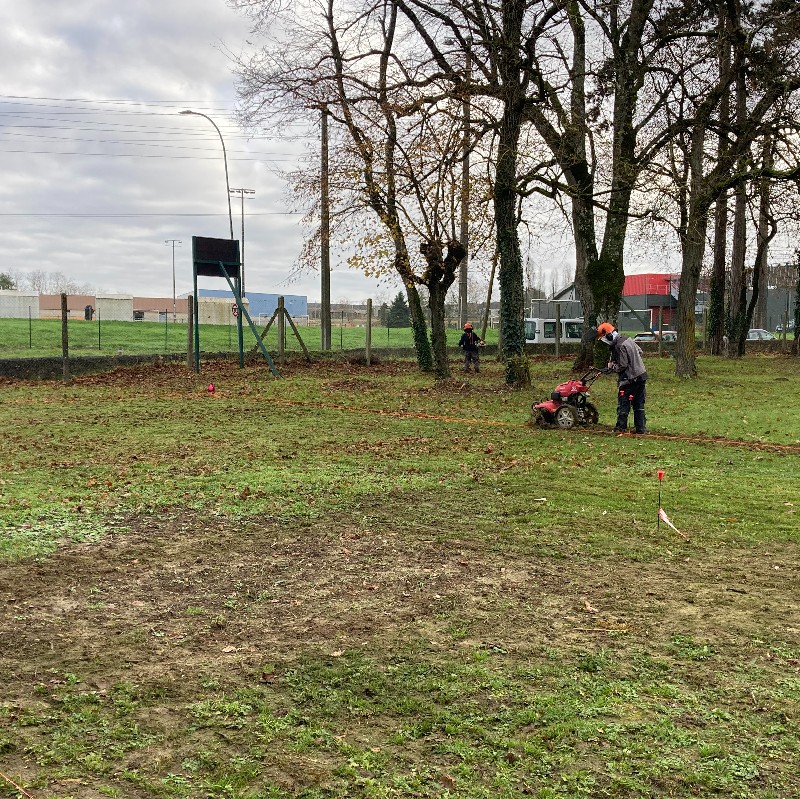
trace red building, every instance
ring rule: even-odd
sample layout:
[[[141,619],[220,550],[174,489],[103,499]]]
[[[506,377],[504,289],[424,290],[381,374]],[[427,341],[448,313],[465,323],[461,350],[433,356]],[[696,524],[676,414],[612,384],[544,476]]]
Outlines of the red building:
[[[658,329],[660,316],[663,329],[674,329],[676,321],[679,275],[668,273],[648,273],[625,276],[618,321],[627,330],[644,329]],[[556,302],[560,305],[561,318],[571,317],[578,318],[582,316],[582,309],[578,301],[574,282],[545,302],[531,301],[531,316],[554,316]]]
[[[622,306],[621,311],[626,314],[633,312],[640,319],[645,316],[649,319],[649,327],[656,330],[659,325],[659,316],[661,316],[661,323],[664,328],[674,328],[676,317],[679,275],[667,273],[633,274],[626,276],[623,288]]]

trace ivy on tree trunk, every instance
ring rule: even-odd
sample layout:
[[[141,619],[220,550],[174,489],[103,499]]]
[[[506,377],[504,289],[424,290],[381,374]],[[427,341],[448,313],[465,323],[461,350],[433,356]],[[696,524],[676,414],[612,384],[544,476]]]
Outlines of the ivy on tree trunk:
[[[446,256],[442,243],[437,240],[430,240],[420,244],[420,251],[426,261],[427,267],[418,282],[427,287],[429,294],[429,308],[431,316],[431,342],[435,374],[438,379],[446,379],[450,374],[445,325],[445,303],[447,292],[455,280],[457,269],[466,254],[466,249],[458,240],[448,241]]]

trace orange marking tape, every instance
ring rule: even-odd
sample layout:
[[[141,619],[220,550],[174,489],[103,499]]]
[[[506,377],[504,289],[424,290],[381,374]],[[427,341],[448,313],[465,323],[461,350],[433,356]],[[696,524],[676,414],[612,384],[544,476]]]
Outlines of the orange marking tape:
[[[0,771],[0,776],[5,780],[23,795],[29,799],[34,799],[34,797],[24,789],[15,782],[9,777]]]

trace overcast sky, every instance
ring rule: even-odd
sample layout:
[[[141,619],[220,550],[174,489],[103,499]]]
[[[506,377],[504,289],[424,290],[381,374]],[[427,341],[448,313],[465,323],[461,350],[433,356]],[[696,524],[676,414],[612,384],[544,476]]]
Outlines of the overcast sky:
[[[318,157],[318,132],[311,123],[289,140],[266,136],[250,140],[232,122],[236,99],[234,77],[226,49],[236,52],[246,45],[249,23],[219,0],[0,0],[0,69],[4,79],[0,105],[0,213],[4,258],[0,270],[19,275],[37,270],[62,273],[77,284],[88,284],[99,292],[171,297],[173,247],[166,240],[181,240],[174,248],[177,295],[191,291],[191,236],[229,237],[229,224],[223,155],[218,135],[206,118],[178,115],[185,108],[209,115],[220,128],[227,149],[230,187],[255,191],[245,202],[245,266],[247,291],[305,295],[312,301],[320,300],[319,273],[297,274],[296,263],[305,233],[298,214],[288,213],[284,184],[274,169],[294,163],[299,155]],[[546,244],[530,254],[546,290],[563,285],[572,276],[573,251],[562,220],[538,225]],[[335,302],[391,299],[401,288],[399,282],[379,283],[347,268],[334,252],[332,259],[331,299]],[[629,257],[626,272],[663,271],[663,251],[656,262]],[[234,236],[241,239],[241,199],[232,198]],[[223,289],[222,281],[205,278],[200,286]],[[529,256],[522,231],[523,257]]]
[[[165,242],[174,238],[177,294],[191,290],[191,236],[229,237],[229,223],[223,154],[219,136],[206,118],[178,114],[188,108],[209,115],[220,128],[227,150],[230,187],[256,191],[245,202],[245,252],[246,290],[305,295],[312,301],[320,300],[319,277],[316,273],[298,276],[294,268],[303,238],[299,215],[287,213],[283,183],[273,169],[318,146],[313,128],[291,142],[267,138],[249,141],[231,120],[236,98],[234,79],[225,47],[238,52],[248,36],[248,23],[219,0],[21,0],[0,2],[0,73],[3,77],[0,105],[0,212],[3,239],[1,273],[62,272],[77,283],[89,283],[99,292],[171,297],[172,293],[172,245]],[[332,258],[331,298],[354,301],[395,295],[400,286],[375,283]],[[241,199],[233,197],[234,236],[241,239]],[[225,288],[217,279],[203,279],[207,288]]]

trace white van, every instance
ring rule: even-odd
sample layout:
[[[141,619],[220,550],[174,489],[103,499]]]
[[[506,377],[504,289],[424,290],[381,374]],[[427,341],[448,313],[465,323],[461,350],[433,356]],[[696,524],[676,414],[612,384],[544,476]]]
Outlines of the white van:
[[[557,323],[555,319],[527,318],[524,320],[526,343],[556,343],[556,327]],[[582,340],[584,324],[583,319],[561,319],[560,343],[578,343]]]

